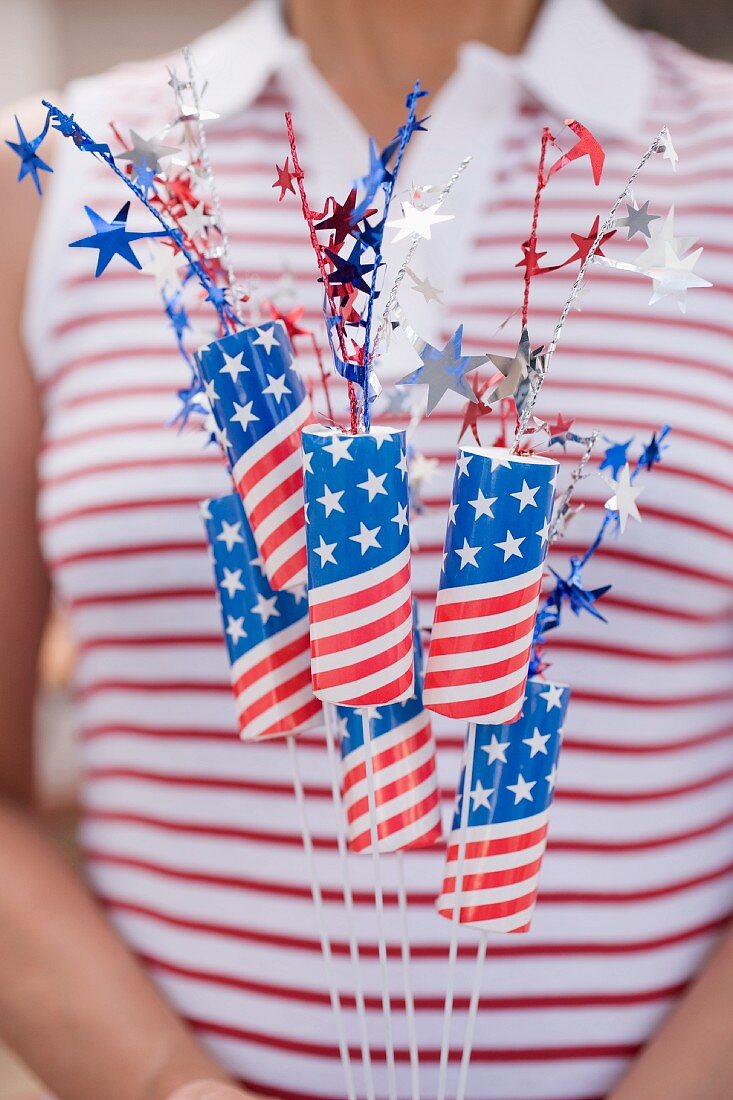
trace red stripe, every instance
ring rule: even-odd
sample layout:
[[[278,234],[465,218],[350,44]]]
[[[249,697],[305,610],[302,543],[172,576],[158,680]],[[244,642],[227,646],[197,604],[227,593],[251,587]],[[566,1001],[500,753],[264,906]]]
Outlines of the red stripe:
[[[531,603],[539,594],[541,583],[541,577],[530,585],[497,596],[460,601],[437,602],[435,622],[463,621],[467,619],[477,619],[517,609]],[[521,582],[522,578],[516,577],[517,582]],[[450,502],[446,500],[446,509]]]
[[[373,763],[373,771],[376,777],[379,772],[392,765],[399,762],[405,762],[411,757],[418,753],[431,739],[431,730],[429,719],[425,715],[425,724],[411,736],[405,738],[390,748],[380,751],[379,746],[380,738],[373,738],[371,744]],[[342,794],[346,794],[356,785],[366,781],[366,767],[363,761],[350,765],[351,753],[344,758],[343,763]]]
[[[312,625],[357,612],[373,606],[398,592],[410,583],[410,564],[409,559],[400,570],[369,586],[343,596],[324,599],[317,589],[313,591],[310,609],[310,620]]]
[[[272,724],[265,729],[261,729],[256,735],[252,737],[249,727],[255,716],[248,710],[243,711],[238,722],[240,734],[244,741],[254,741],[290,733],[297,733],[301,727],[309,724],[321,710],[320,702],[314,698],[309,700],[298,708],[290,711],[287,715],[283,715],[284,705],[281,704],[281,710],[278,718],[273,720]]]
[[[353,652],[363,641],[358,626],[349,632],[350,647],[343,649],[343,662],[341,666],[330,670],[313,669],[313,684],[315,692],[325,692],[335,687],[350,686],[356,691],[365,679],[378,673],[393,670],[411,651],[413,643],[412,633],[409,629],[401,639],[389,647],[366,658],[357,655]],[[409,592],[405,604],[380,620],[379,636],[387,634],[413,618]],[[311,637],[311,648],[313,659],[323,656],[319,639]],[[405,681],[405,691],[413,681],[412,667],[399,676],[395,682]],[[385,703],[394,702],[396,697],[390,698],[384,694],[384,689],[380,687],[373,689]]]
[[[253,529],[258,528],[263,521],[269,518],[272,512],[278,507],[302,491],[303,485],[303,477],[302,470],[298,469],[282,481],[278,482],[261,502],[248,512],[250,523]],[[246,491],[241,480],[236,486],[243,497]],[[299,525],[304,526],[304,515],[300,515]]]
[[[421,765],[398,779],[384,785],[377,785],[375,791],[375,801],[377,808],[387,807],[390,803],[415,790],[427,780],[436,776],[435,758],[430,758]],[[351,824],[370,813],[368,795],[366,794],[351,803],[348,808],[348,817]],[[436,782],[430,795],[424,797],[420,804],[426,804],[429,799],[431,810],[440,800]],[[420,817],[415,807],[408,811],[400,811],[400,816]]]
[[[271,587],[276,590],[281,590],[291,584],[296,577],[303,575],[307,565],[305,541],[303,545],[272,573]]]
[[[302,427],[311,422],[313,418],[304,414],[303,424],[291,432],[288,436],[276,442],[252,465],[247,467],[238,480],[238,487],[243,497],[260,483],[265,478],[292,456],[300,450]],[[302,468],[294,472],[300,474],[300,483],[302,487]],[[259,516],[260,505],[252,511]],[[258,443],[265,443],[268,436],[264,436]],[[302,402],[296,411],[300,411],[305,402]],[[247,451],[242,458],[250,457]],[[276,434],[278,429],[272,429],[272,434]]]
[[[545,840],[547,832],[547,823],[529,832],[520,835],[505,837],[494,837],[487,841],[483,840],[479,841],[467,840],[465,847],[465,860],[483,859],[490,855],[506,855],[540,844]],[[448,844],[446,855],[447,862],[456,862],[459,855],[458,841]]]
[[[535,904],[537,896],[537,890],[535,889],[515,899],[499,902],[476,904],[465,904],[460,907],[460,923],[469,925],[481,922],[500,921],[532,908]],[[449,920],[453,920],[454,905],[451,898],[448,907],[438,909],[440,915]],[[519,933],[529,930],[529,923],[520,927],[504,930],[510,933]]]
[[[494,1063],[536,1062],[612,1058],[630,1058],[639,1050],[640,1044],[619,1044],[536,1048],[521,1048],[489,1049],[474,1047],[472,1057],[473,1062]],[[338,1047],[332,1044],[298,1041],[284,1037],[268,1035],[249,1029],[205,1021],[185,1014],[185,1021],[196,1030],[272,1048],[311,1056],[335,1059],[339,1057]],[[424,1047],[420,1049],[420,1062],[438,1064],[441,1056],[440,1049]],[[397,1047],[393,1052],[397,1063],[408,1063],[410,1056],[409,1049]],[[372,1061],[383,1062],[387,1059],[383,1048],[371,1047]],[[458,1047],[450,1050],[449,1057],[450,1062],[461,1062],[462,1048]],[[355,1059],[359,1057],[359,1047],[354,1047],[350,1055]]]
[[[422,823],[424,831],[408,843],[401,843],[401,850],[426,850],[437,846],[442,841],[442,831],[439,824],[428,827],[428,820],[437,805],[437,795],[433,792],[411,808],[403,811],[384,821],[378,822],[378,841],[387,841],[402,830],[418,822]],[[371,831],[368,827],[360,833],[349,838],[349,849],[357,854],[371,850]],[[432,906],[435,897],[431,896],[427,904]],[[348,823],[353,824],[350,814]]]
[[[677,998],[687,987],[688,983],[681,982],[673,985],[656,989],[626,991],[621,993],[590,992],[582,994],[500,996],[482,995],[480,1004],[482,1012],[499,1011],[523,1011],[527,1009],[561,1009],[591,1007],[623,1007]],[[147,951],[136,956],[147,966],[161,972],[209,984],[232,988],[264,996],[306,1004],[331,1005],[328,993],[303,987],[277,985],[214,971],[196,969],[164,960]],[[414,993],[414,1006],[420,1011],[443,1011],[445,994],[434,996]],[[382,1001],[380,996],[365,994],[364,1000],[367,1010],[382,1013]],[[467,1011],[470,998],[457,993],[453,1000],[456,1011]],[[405,1000],[397,994],[390,999],[393,1011],[405,1011]],[[355,1008],[355,998],[346,991],[341,994],[341,1003],[348,1008]]]
[[[268,559],[284,544],[296,534],[300,534],[302,542],[302,551],[297,551],[286,561],[291,562],[300,552],[305,560],[305,512],[300,501],[295,510],[267,535],[264,539],[260,529],[261,519],[252,531],[260,538],[258,544],[263,558]],[[291,497],[297,497],[298,493],[297,487],[295,492],[291,493]],[[279,566],[279,571],[283,572],[284,566]]]
[[[336,653],[346,654],[352,647],[377,640],[393,629],[404,624],[412,618],[412,607],[409,592],[402,605],[380,618],[340,632],[313,639],[311,643],[313,654],[321,657]],[[397,618],[396,622],[391,620]]]
[[[413,686],[413,669],[411,665],[401,676],[380,687],[352,699],[346,705],[354,707],[362,707],[388,705],[406,696]]]
[[[44,531],[51,530],[65,523],[92,516],[136,510],[154,509],[160,511],[169,508],[185,507],[190,508],[197,507],[201,499],[201,495],[197,494],[189,497],[175,497],[135,499],[112,503],[108,502],[80,507],[66,512],[58,513],[46,518],[39,519],[39,530]],[[150,463],[151,467],[156,464]]]
[[[235,695],[239,696],[247,687],[251,686],[263,677],[275,672],[293,659],[309,651],[309,637],[306,629],[302,635],[284,646],[278,639],[276,634],[269,639],[272,648],[262,659],[255,664],[247,667],[244,673],[231,684]],[[309,667],[305,670],[309,673]]]
[[[498,888],[526,881],[538,874],[542,863],[542,856],[530,862],[506,869],[473,874],[464,874],[462,880],[462,891],[467,895],[474,891]],[[456,876],[452,875],[444,877],[442,894],[453,894],[456,888]]]
[[[517,703],[523,698],[526,684],[526,674],[521,681],[513,687],[492,695],[487,693],[491,685],[486,685],[487,694],[481,697],[465,700],[435,701],[431,699],[428,705],[430,710],[448,717],[456,719],[471,719],[495,714],[504,709]],[[433,688],[432,675],[428,669],[425,681],[425,692]],[[441,687],[438,683],[436,690]]]
[[[722,930],[727,926],[731,913],[691,928],[649,939],[618,942],[588,941],[577,943],[572,941],[548,943],[533,941],[507,943],[498,939],[493,946],[493,954],[515,957],[530,957],[568,955],[606,955],[611,956],[659,950]],[[230,938],[320,954],[320,940],[225,925],[185,918],[151,907],[112,897],[97,890],[97,895],[102,903],[113,909],[138,915],[166,924],[194,931],[207,932]],[[433,943],[416,943],[411,946],[412,958],[445,960],[445,942]],[[379,958],[378,944],[360,941],[360,952],[366,958]],[[332,952],[341,957],[349,956],[349,943],[332,939]],[[459,944],[459,957],[475,959],[475,943]],[[399,944],[388,944],[388,957],[401,958],[401,950]]]
[[[442,652],[455,657],[454,668],[437,670],[428,662],[425,680],[425,687],[434,690],[445,688],[458,693],[461,686],[479,683],[489,689],[493,681],[524,668],[528,668],[531,643],[521,652],[513,656],[496,662],[462,668],[460,654],[465,651],[462,646],[452,653],[450,646],[445,644],[451,640],[443,638],[441,647],[434,652],[436,656]],[[512,627],[508,634],[500,632],[496,645],[502,645],[514,640],[515,632]],[[488,658],[491,654],[492,649],[487,646],[484,653]],[[457,641],[465,642],[462,635]],[[480,701],[475,700],[476,706],[480,706]],[[528,629],[532,629],[530,620]]]
[[[627,562],[650,568],[657,571],[704,581],[728,588],[731,579],[724,574],[718,574],[680,562],[669,562],[656,556],[648,555],[613,545],[604,545],[595,553],[598,559]],[[115,546],[66,554],[50,560],[51,568],[57,568],[74,563],[134,555],[206,550],[206,543],[197,541],[171,542],[125,546]],[[442,554],[442,547],[437,544],[425,544],[420,551],[424,556]],[[583,553],[587,546],[564,541],[565,553]],[[718,617],[725,620],[725,613]]]
[[[277,703],[282,708],[286,707],[287,703],[291,696],[304,689],[310,687],[311,680],[310,669],[307,667],[279,685],[275,691],[265,687],[265,694],[255,701],[247,705],[241,716],[240,722],[244,730],[247,724],[253,722]],[[279,729],[280,718],[278,717],[267,730]],[[315,708],[314,713],[320,708],[314,700]]]

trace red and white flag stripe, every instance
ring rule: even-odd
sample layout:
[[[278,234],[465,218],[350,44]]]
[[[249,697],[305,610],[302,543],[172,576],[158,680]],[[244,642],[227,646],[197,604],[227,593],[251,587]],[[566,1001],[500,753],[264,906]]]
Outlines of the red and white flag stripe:
[[[278,423],[242,455],[233,468],[233,478],[249,520],[269,583],[274,590],[291,588],[306,583],[305,525],[301,444],[301,428],[313,421],[310,400],[306,397],[291,414]]]
[[[321,715],[321,706],[313,695],[311,685],[309,640],[307,619],[305,615],[301,620],[275,634],[244,654],[231,666],[231,678],[235,697],[241,740],[250,741],[280,736],[302,728]]]
[[[460,923],[495,932],[522,932],[528,929],[537,898],[539,870],[545,849],[549,813],[549,808],[533,817],[469,828],[467,836],[462,877],[459,885],[460,905]],[[459,859],[459,830],[454,830],[449,840],[445,873],[441,894],[436,903],[439,914],[453,920],[457,904],[456,881]]]
[[[441,839],[441,820],[434,740],[428,714],[421,710],[418,714],[370,742],[374,775],[377,829],[380,852],[391,852],[412,848],[432,846]],[[343,757],[342,793],[347,817],[348,841],[351,850],[360,853],[372,851],[364,744]]]
[[[387,704],[406,698],[413,692],[412,607],[410,573],[410,547],[386,562],[359,575],[357,589],[353,577],[310,589],[309,597],[313,690],[320,698],[354,707]]]
[[[476,585],[440,589],[437,598],[424,686],[424,704],[432,710],[452,718],[494,723],[512,722],[520,712],[527,678],[529,654],[539,597],[543,569],[541,565],[518,576]]]

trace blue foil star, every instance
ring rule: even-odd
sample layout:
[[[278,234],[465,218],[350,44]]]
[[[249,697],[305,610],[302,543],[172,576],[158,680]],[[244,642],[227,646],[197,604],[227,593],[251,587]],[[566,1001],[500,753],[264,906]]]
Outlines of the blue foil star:
[[[363,247],[357,242],[347,259],[327,248],[325,252],[335,265],[335,270],[329,274],[328,282],[334,285],[341,285],[348,284],[368,294],[371,289],[362,276],[373,271],[375,264],[360,264],[360,256]]]
[[[153,184],[155,173],[152,169],[148,167],[147,161],[143,161],[142,165],[136,168],[135,177],[135,181],[147,198],[148,192],[153,188]]]
[[[606,451],[603,459],[599,466],[599,470],[610,469],[612,478],[617,479],[620,471],[627,464],[627,452],[629,447],[633,441],[633,436],[623,443],[613,443]]]
[[[92,235],[70,243],[69,247],[92,248],[97,249],[99,254],[95,274],[98,278],[106,269],[113,258],[118,255],[140,271],[142,266],[131,248],[131,242],[146,238],[163,236],[167,235],[166,231],[148,232],[129,232],[126,227],[130,206],[129,200],[115,216],[112,221],[108,222],[89,207],[85,205],[85,210],[92,224],[94,231]]]
[[[355,186],[364,191],[364,196],[361,202],[357,205],[352,214],[352,224],[360,220],[368,209],[379,187],[388,184],[391,178],[384,161],[384,155],[379,153],[374,137],[369,138],[369,169],[365,176],[355,181]]]
[[[638,462],[639,467],[650,471],[656,463],[661,461],[663,452],[668,448],[662,443],[670,430],[668,425],[664,425],[659,434],[653,433],[650,441],[643,449]]]
[[[18,182],[22,181],[28,174],[32,178],[38,194],[41,195],[42,191],[39,175],[40,171],[52,173],[53,169],[37,155],[37,150],[45,138],[49,127],[48,117],[40,134],[31,140],[27,139],[17,116],[15,116],[18,138],[18,142],[6,141],[6,143],[19,158],[21,162],[18,178]]]
[[[594,590],[588,590],[583,587],[582,578],[582,563],[578,557],[570,557],[570,572],[567,578],[563,578],[550,566],[550,571],[556,579],[556,587],[547,601],[557,609],[557,621],[554,625],[559,625],[560,611],[563,602],[567,601],[571,609],[576,616],[580,615],[581,611],[585,611],[601,621],[606,622],[605,618],[593,605],[609,591],[612,586],[606,585]]]

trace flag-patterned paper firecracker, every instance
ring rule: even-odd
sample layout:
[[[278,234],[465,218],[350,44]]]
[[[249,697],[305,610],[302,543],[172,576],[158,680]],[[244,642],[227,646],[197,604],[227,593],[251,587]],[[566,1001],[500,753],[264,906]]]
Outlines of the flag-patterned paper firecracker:
[[[306,582],[306,565],[300,437],[303,426],[312,421],[311,403],[293,363],[293,352],[283,323],[279,321],[244,329],[220,339],[201,349],[196,357],[217,427],[217,434],[231,469],[234,483],[240,495],[271,587],[276,590],[296,587]]]
[[[424,686],[424,705],[429,709],[452,718],[481,722],[504,723],[518,719],[528,672],[531,644],[548,541],[558,463],[539,456],[513,455],[499,448],[461,447],[457,459],[451,503]]]
[[[413,692],[413,653],[406,445],[405,433],[375,427],[370,434],[355,435],[311,425],[302,432],[306,512],[306,531],[313,690],[320,699],[353,707],[380,706],[409,698]]]
[[[311,690],[307,597],[305,586],[289,591],[275,592],[269,585],[238,493],[202,502],[201,510],[211,551],[228,652],[240,734],[245,742],[294,734],[312,725],[321,715],[321,707]]]
[[[414,640],[415,658],[413,695],[400,703],[368,708],[372,763],[374,779],[377,826],[380,852],[394,852],[407,849],[429,847],[442,839],[440,797],[437,774],[435,742],[429,716],[422,705],[421,649],[419,635],[415,629]],[[360,853],[371,853],[372,843],[364,743],[363,710],[337,706],[340,733],[343,802],[347,817],[347,836],[350,850]]]
[[[526,694],[520,721],[502,725],[478,725],[468,793],[469,803],[462,869],[458,892],[460,896],[460,923],[485,931],[516,932],[528,931],[537,896],[539,872],[545,849],[549,815],[554,791],[562,731],[570,694],[568,687],[533,679],[527,681]],[[460,875],[461,823],[461,801],[466,795],[466,773],[464,768],[448,847],[444,883],[436,905],[441,916],[455,920],[457,904],[455,879]]]

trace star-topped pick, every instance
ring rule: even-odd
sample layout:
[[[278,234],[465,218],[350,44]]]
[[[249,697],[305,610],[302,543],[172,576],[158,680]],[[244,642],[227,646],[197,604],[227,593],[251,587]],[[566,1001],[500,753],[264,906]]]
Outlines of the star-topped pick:
[[[630,469],[628,463],[622,469],[617,480],[604,477],[604,479],[613,491],[613,495],[605,503],[605,507],[608,511],[617,513],[621,530],[623,533],[629,516],[641,523],[641,518],[635,501],[642,491],[641,487],[637,488],[631,482]]]
[[[18,138],[18,142],[6,141],[11,150],[17,154],[21,161],[18,178],[18,183],[28,176],[32,178],[38,194],[42,193],[41,185],[38,172],[43,171],[52,173],[53,169],[36,153],[46,135],[48,127],[48,120],[41,133],[31,140],[27,139],[17,116],[15,117]]]
[[[85,205],[85,210],[92,224],[94,231],[92,235],[70,243],[70,247],[94,248],[99,251],[95,277],[99,277],[104,272],[114,256],[118,255],[140,271],[142,266],[131,247],[132,242],[142,239],[167,235],[167,231],[147,232],[129,232],[126,228],[130,205],[129,200],[109,223],[89,207]]]
[[[388,227],[392,227],[398,230],[393,239],[392,243],[396,243],[408,237],[417,236],[427,240],[431,239],[431,231],[433,226],[442,222],[453,219],[454,215],[442,215],[438,213],[441,203],[437,202],[431,206],[422,209],[409,202],[402,202],[402,217],[386,223]]]
[[[426,342],[419,354],[423,365],[399,380],[398,385],[428,384],[427,415],[431,413],[446,393],[450,390],[472,402],[477,402],[478,399],[466,380],[466,375],[486,362],[486,356],[464,356],[461,351],[463,324],[459,326],[441,350]]]

